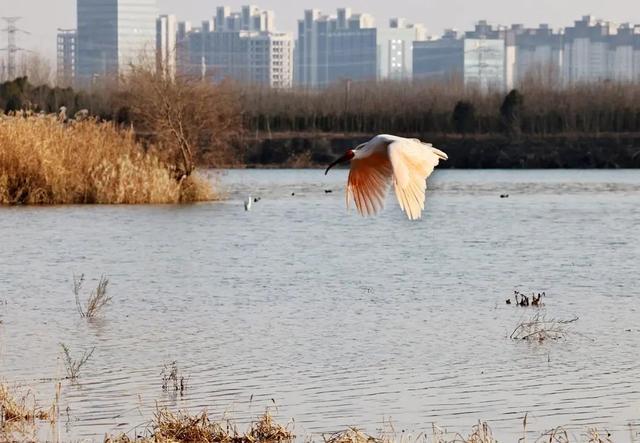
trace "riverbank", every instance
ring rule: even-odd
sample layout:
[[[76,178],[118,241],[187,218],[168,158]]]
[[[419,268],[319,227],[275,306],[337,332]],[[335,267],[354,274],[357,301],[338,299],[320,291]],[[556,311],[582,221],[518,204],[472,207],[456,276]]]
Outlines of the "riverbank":
[[[525,135],[518,137],[511,137],[500,134],[472,135],[432,134],[401,134],[407,137],[413,137],[430,142],[449,155],[449,161],[441,163],[440,168],[472,169],[493,168],[524,169],[549,168],[640,168],[640,133],[609,133],[591,134],[569,133],[548,135]],[[309,167],[325,165],[344,151],[368,140],[372,134],[300,133],[292,133],[255,134],[254,138],[241,140],[244,147],[244,163],[256,167],[282,166],[291,167]]]

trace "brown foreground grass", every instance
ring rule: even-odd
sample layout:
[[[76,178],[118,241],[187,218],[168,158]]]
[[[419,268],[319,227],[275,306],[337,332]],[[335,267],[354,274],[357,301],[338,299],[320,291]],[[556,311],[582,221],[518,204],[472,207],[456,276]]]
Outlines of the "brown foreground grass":
[[[288,427],[275,422],[268,411],[243,434],[238,432],[235,426],[230,421],[224,420],[219,422],[211,421],[206,411],[195,415],[180,413],[174,414],[164,409],[156,413],[153,421],[151,435],[142,437],[138,436],[130,437],[124,434],[105,437],[104,443],[256,443],[291,443],[296,437]],[[374,436],[354,427],[330,434],[321,434],[321,443],[498,443],[488,422],[479,421],[466,436],[458,432],[450,432],[433,424],[432,434],[422,433],[410,435],[403,431],[399,434],[389,422],[383,431]],[[532,440],[537,443],[571,443],[575,442],[596,443],[614,443],[608,431],[603,432],[595,428],[589,428],[579,437],[575,437],[561,426],[547,431]],[[527,443],[526,414],[523,423],[523,437],[518,440],[519,443]],[[309,436],[304,439],[305,443],[320,441]]]
[[[62,124],[52,117],[28,117],[24,115],[0,117],[0,204],[115,204],[174,203],[212,200],[213,192],[206,180],[193,174],[179,181],[175,179],[174,168],[160,159],[153,149],[146,151],[135,139],[132,131],[119,130],[114,125],[91,120]]]
[[[290,428],[275,421],[268,410],[260,417],[258,421],[251,424],[245,433],[238,432],[237,428],[230,420],[216,421],[212,420],[206,411],[193,415],[183,412],[174,413],[166,409],[159,409],[155,414],[151,427],[151,434],[147,437],[131,439],[128,435],[108,436],[104,439],[105,443],[128,443],[132,442],[149,443],[266,443],[289,442],[296,438]]]
[[[0,423],[15,422],[33,421],[37,419],[42,420],[48,420],[50,417],[50,411],[45,411],[38,408],[31,392],[27,391],[21,394],[17,393],[15,389],[10,389],[7,385],[0,383]]]
[[[30,389],[16,387],[10,388],[7,384],[0,382],[0,442],[27,441],[32,441],[36,439],[28,436],[35,433],[36,421],[48,421],[51,423],[55,423],[59,414],[59,405],[61,385],[56,384],[56,396],[51,406],[47,409],[43,409],[39,407],[36,401],[34,393]]]

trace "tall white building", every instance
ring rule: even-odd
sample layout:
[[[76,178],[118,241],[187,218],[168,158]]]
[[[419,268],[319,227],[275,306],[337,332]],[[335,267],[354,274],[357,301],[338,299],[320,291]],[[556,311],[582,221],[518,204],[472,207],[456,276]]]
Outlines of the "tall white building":
[[[57,85],[63,87],[68,87],[74,84],[76,68],[76,47],[77,35],[76,30],[69,30],[59,29],[57,36]]]
[[[565,28],[563,63],[563,78],[568,83],[575,83],[611,80],[610,57],[610,49],[612,37],[617,34],[617,29],[612,23],[597,20],[590,16],[585,16],[580,20],[576,21],[573,27]]]
[[[377,79],[407,80],[412,78],[413,68],[413,48],[414,42],[422,41],[426,40],[426,28],[420,24],[410,24],[405,19],[399,18],[392,18],[389,22],[389,28],[377,28]]]
[[[229,78],[242,82],[265,85],[278,88],[287,88],[293,85],[293,37],[289,34],[275,31],[274,12],[261,10],[254,5],[242,6],[240,11],[233,13],[229,7],[218,7],[212,20],[204,21],[200,29],[193,29],[187,32],[185,50],[188,54],[187,66],[181,65],[178,70],[202,76],[212,81],[218,81]]]
[[[508,89],[507,84],[505,61],[505,47],[504,40],[500,38],[489,38],[483,37],[479,38],[464,38],[464,61],[463,76],[465,87],[476,87],[483,91]]]
[[[156,0],[77,0],[77,54],[76,77],[82,86],[88,86],[101,79],[118,77],[117,75],[124,73],[131,64],[147,59],[155,53],[156,21],[157,13]]]
[[[491,90],[508,90],[514,88],[516,68],[516,55],[515,36],[519,28],[508,29],[504,27],[499,27],[495,29],[484,20],[477,23],[475,30],[465,33],[463,50],[464,56],[463,80],[466,87],[477,87],[484,91]]]
[[[611,42],[609,56],[610,77],[614,80],[623,82],[640,81],[640,25],[632,26],[628,24],[624,24],[619,27],[615,36],[611,37]]]
[[[156,21],[156,67],[158,72],[169,78],[174,78],[176,73],[177,53],[177,43],[178,29],[176,17],[173,15],[160,15]]]

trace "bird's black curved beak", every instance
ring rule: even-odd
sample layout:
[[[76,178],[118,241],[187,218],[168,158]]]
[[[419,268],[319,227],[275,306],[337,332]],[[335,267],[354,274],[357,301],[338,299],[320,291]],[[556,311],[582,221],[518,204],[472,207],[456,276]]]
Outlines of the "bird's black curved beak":
[[[352,157],[347,154],[345,154],[333,162],[327,167],[325,171],[326,176],[330,169],[339,164],[342,163],[349,161]]]

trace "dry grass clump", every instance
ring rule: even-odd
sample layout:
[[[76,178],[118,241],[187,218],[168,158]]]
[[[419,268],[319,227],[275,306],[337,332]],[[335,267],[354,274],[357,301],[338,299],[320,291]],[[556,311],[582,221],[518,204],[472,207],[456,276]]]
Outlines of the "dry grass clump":
[[[538,441],[544,443],[546,442],[551,443],[570,443],[571,440],[568,433],[564,427],[560,426],[552,429],[542,434],[537,440]]]
[[[278,442],[291,441],[295,436],[289,426],[285,426],[275,421],[267,409],[257,422],[253,422],[243,437],[242,443],[249,442],[249,443],[264,442]]]
[[[38,409],[32,392],[28,390],[22,394],[17,394],[11,390],[4,384],[0,383],[0,426],[8,422],[31,422],[37,419],[45,420],[49,418],[49,412]]]
[[[4,384],[0,382],[0,442],[35,442],[39,440],[36,438],[37,430],[36,421],[48,421],[52,424],[56,423],[59,416],[59,406],[61,391],[61,384],[57,382],[54,401],[48,409],[41,409],[37,404],[33,392],[29,389],[20,389],[18,388],[10,389]]]
[[[323,435],[324,442],[327,443],[389,443],[393,440],[388,439],[385,437],[377,437],[367,434],[355,427],[349,427],[348,429],[334,433],[328,436]]]
[[[510,335],[510,339],[520,340],[524,340],[542,342],[548,340],[559,340],[565,338],[569,332],[569,325],[577,321],[577,317],[568,320],[548,319],[540,313],[537,313],[530,318],[519,323]]]
[[[30,424],[38,420],[47,420],[51,422],[55,421],[57,417],[61,386],[58,382],[56,386],[56,396],[52,404],[49,409],[45,410],[38,407],[34,393],[29,389],[22,389],[22,393],[18,388],[11,389],[4,383],[0,383],[0,435],[8,430],[5,428],[10,425],[27,423]]]
[[[537,439],[537,442],[546,443],[571,443],[573,439],[570,436],[566,429],[561,426],[559,426],[546,432]],[[611,435],[608,431],[602,432],[596,428],[588,428],[583,441],[587,443],[613,443]]]
[[[81,274],[80,277],[73,276],[73,291],[75,296],[76,306],[79,313],[83,318],[94,318],[101,312],[104,307],[112,301],[112,297],[107,294],[107,288],[109,281],[104,275],[102,275],[96,288],[90,292],[86,305],[83,305],[80,298],[80,294],[84,280],[84,274]]]
[[[603,433],[596,428],[589,428],[587,431],[587,443],[613,443],[611,438],[611,434],[607,431]]]
[[[479,421],[476,425],[473,426],[470,434],[466,439],[461,433],[448,434],[447,431],[433,424],[433,443],[496,443],[497,441],[494,437],[491,429],[487,422],[483,422]]]
[[[274,421],[268,410],[257,422],[252,423],[248,430],[244,434],[239,433],[235,425],[229,420],[216,421],[212,420],[206,410],[194,415],[184,412],[174,413],[166,409],[159,409],[155,414],[153,421],[151,425],[152,429],[151,435],[142,439],[131,440],[127,435],[107,436],[104,443],[128,443],[134,441],[144,443],[272,443],[292,441],[295,436],[289,428]]]
[[[136,140],[132,131],[120,130],[110,123],[102,123],[92,119],[63,125],[54,118],[20,115],[13,115],[0,119],[0,204],[77,204],[81,203],[114,204],[171,203],[211,200],[213,192],[203,179],[193,174],[176,181],[173,168],[162,160],[151,150],[147,153]]]

